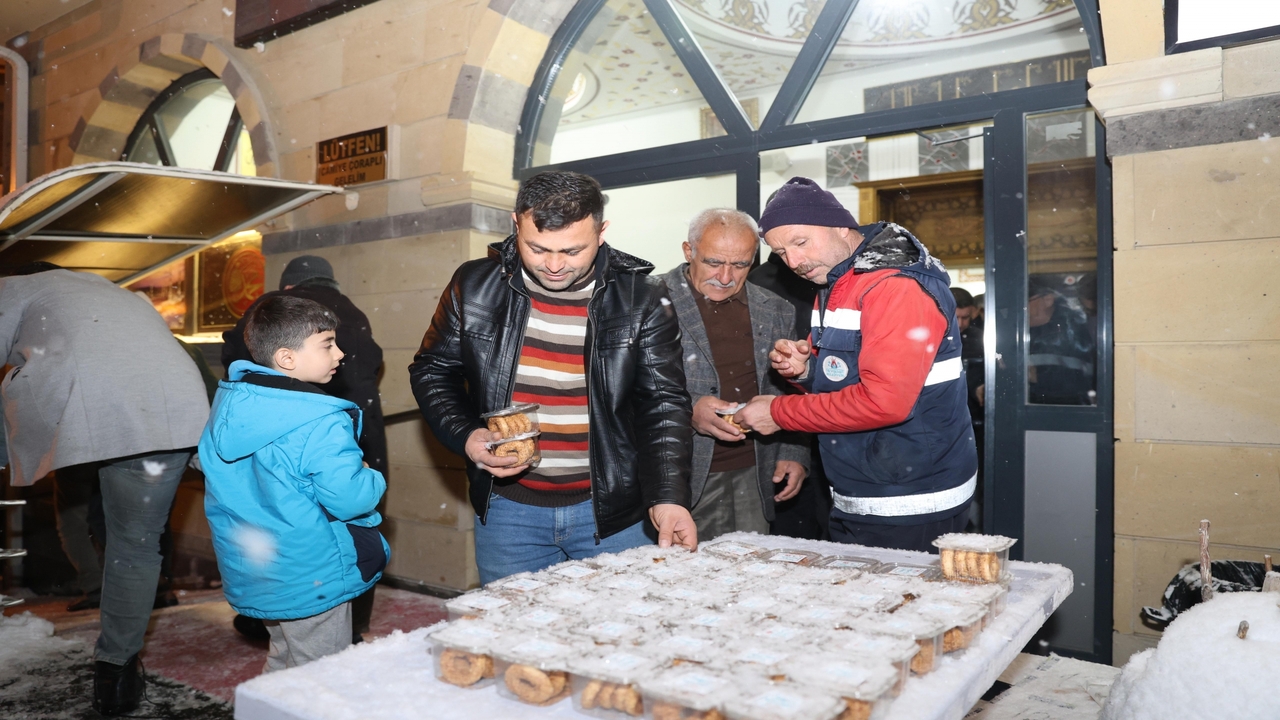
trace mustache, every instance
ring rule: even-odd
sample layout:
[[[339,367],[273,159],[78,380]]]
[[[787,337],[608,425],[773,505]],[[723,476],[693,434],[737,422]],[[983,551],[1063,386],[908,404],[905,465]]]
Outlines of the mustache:
[[[723,284],[713,278],[704,281],[705,284],[721,289],[731,289],[737,286],[737,282],[733,281]]]
[[[816,265],[802,265],[796,268],[795,268],[794,272],[799,275],[804,276],[808,274],[818,267],[820,267]]]

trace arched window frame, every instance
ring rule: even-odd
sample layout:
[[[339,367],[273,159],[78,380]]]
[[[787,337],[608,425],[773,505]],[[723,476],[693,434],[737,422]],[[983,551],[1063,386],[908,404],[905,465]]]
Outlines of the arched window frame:
[[[175,166],[174,153],[158,120],[158,115],[169,102],[193,85],[211,80],[222,82],[209,68],[201,68],[176,79],[150,103],[139,119],[126,141],[121,159],[129,161],[129,154],[135,151],[145,134],[151,136],[163,166]],[[222,172],[229,172],[237,141],[244,127],[238,107],[235,107],[229,117],[216,158],[213,169]]]
[[[694,36],[670,0],[644,0],[644,4],[726,132],[723,136],[559,163],[535,165],[545,105],[568,55],[607,0],[582,0],[570,10],[553,37],[529,91],[516,138],[513,174],[517,180],[546,169],[568,169],[592,175],[608,187],[621,187],[735,172],[738,178],[738,208],[755,216],[759,213],[758,152],[812,142],[823,142],[850,137],[883,135],[988,120],[996,109],[1012,105],[1040,109],[1087,105],[1087,83],[1084,79],[943,101],[926,105],[796,123],[795,119],[860,0],[828,0],[758,129],[753,129],[737,99],[702,52]],[[1093,67],[1105,64],[1097,0],[1074,0],[1088,39]]]

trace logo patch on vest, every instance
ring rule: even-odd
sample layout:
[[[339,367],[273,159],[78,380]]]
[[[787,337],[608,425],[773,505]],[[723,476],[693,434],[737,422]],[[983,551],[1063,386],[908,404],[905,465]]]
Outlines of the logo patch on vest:
[[[847,363],[838,357],[828,356],[823,360],[822,365],[823,373],[828,380],[835,382],[839,382],[843,380],[848,376],[849,370]]]

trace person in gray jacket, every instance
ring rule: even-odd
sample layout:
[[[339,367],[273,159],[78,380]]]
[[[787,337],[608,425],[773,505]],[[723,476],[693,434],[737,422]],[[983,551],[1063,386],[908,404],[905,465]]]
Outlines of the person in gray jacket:
[[[684,247],[686,262],[663,276],[679,321],[686,376],[686,388],[693,401],[694,446],[691,481],[694,519],[703,540],[734,531],[769,532],[776,503],[797,495],[808,471],[810,453],[807,443],[792,434],[766,438],[749,436],[716,411],[730,410],[760,394],[784,394],[787,384],[771,370],[768,355],[778,337],[794,337],[794,306],[772,292],[746,282],[759,246],[758,226],[749,215],[733,209],[709,209],[694,217]]]
[[[95,652],[94,706],[101,714],[116,715],[137,708],[143,691],[137,656],[142,649],[161,567],[160,540],[179,481],[207,420],[210,405],[198,370],[150,304],[104,278],[42,263],[0,280],[0,352],[11,369],[3,379],[2,394],[12,484],[27,486],[59,468],[101,461],[99,474],[107,531],[101,605],[101,629]]]

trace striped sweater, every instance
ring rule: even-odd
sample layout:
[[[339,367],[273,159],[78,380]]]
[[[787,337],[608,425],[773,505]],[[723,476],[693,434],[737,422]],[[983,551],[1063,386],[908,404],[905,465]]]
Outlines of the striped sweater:
[[[561,292],[546,291],[526,274],[524,280],[531,299],[531,306],[517,370],[512,403],[540,403],[537,417],[541,427],[540,446],[542,459],[537,467],[521,475],[515,483],[495,485],[494,491],[512,501],[543,507],[563,507],[589,500],[591,491],[588,439],[588,401],[584,354],[587,325],[587,306],[596,284],[593,274],[577,285]]]

